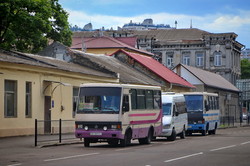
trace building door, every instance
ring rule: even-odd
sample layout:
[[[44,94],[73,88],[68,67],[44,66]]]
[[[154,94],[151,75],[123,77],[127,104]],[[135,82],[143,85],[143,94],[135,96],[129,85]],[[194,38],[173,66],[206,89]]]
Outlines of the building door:
[[[44,133],[51,133],[51,96],[45,96],[45,101],[44,110],[45,108],[44,113]]]

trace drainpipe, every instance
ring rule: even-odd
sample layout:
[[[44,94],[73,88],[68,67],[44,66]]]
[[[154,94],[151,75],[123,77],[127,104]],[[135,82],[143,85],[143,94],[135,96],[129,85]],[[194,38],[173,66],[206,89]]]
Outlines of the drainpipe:
[[[170,91],[172,88],[172,83],[170,83],[170,86],[168,90],[166,91]]]

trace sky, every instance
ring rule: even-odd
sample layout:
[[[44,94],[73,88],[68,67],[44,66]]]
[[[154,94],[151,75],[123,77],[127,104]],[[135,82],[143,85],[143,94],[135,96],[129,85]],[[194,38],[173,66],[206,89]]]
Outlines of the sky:
[[[172,27],[175,27],[175,21],[177,21],[177,29],[190,28],[191,23],[192,21],[192,27],[207,31],[213,33],[222,33],[233,32],[237,34],[238,36],[236,40],[250,49],[250,0],[170,0],[96,0],[59,0],[59,2],[69,15],[69,23],[74,26],[75,25],[82,27],[88,23],[92,23],[94,29],[99,29],[103,27],[106,29],[110,29],[111,27],[115,30],[118,26],[121,27],[126,23],[133,22],[138,23],[142,23],[144,19],[152,18],[154,24],[168,24]]]

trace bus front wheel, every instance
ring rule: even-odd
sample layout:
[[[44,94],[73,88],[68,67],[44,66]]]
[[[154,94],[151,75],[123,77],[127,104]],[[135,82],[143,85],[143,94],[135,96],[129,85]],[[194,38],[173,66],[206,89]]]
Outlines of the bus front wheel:
[[[90,145],[90,139],[86,138],[84,138],[84,145],[85,147],[89,147]]]
[[[124,147],[130,144],[131,143],[132,135],[132,131],[131,130],[127,130],[125,134],[124,139],[122,139],[120,140],[120,144],[123,148]]]
[[[185,139],[185,134],[186,132],[185,127],[184,125],[182,133],[180,134],[180,138],[183,139]]]
[[[167,140],[171,141],[175,141],[176,139],[176,132],[174,128],[172,131],[172,132],[171,136],[167,137]]]

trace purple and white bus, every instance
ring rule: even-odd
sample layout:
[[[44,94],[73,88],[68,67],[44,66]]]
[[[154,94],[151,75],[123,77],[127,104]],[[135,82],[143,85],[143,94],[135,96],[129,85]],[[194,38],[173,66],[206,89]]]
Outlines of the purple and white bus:
[[[150,144],[152,139],[160,134],[162,130],[162,121],[161,98],[161,88],[157,86],[146,86],[126,84],[91,83],[81,85],[79,92],[79,98],[77,106],[75,121],[75,136],[78,138],[84,138],[84,146],[87,147],[92,143],[101,142],[107,142],[111,145],[117,145],[126,146],[131,143],[131,139],[138,139],[140,144]]]

